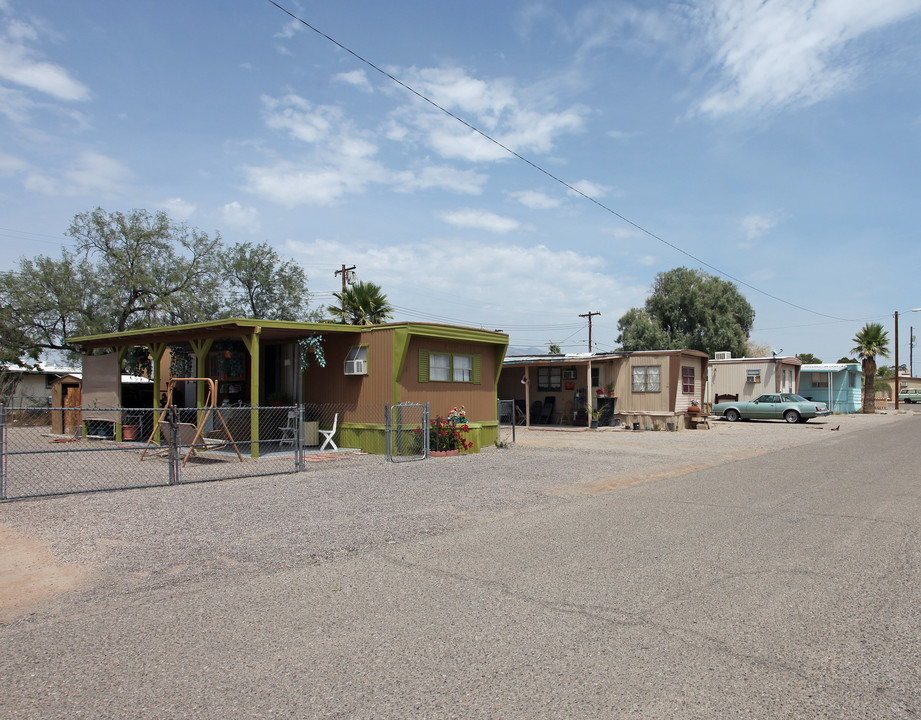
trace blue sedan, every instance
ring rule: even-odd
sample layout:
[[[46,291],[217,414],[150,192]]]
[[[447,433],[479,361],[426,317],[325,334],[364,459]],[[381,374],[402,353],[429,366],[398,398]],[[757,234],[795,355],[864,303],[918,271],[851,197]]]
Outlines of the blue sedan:
[[[830,415],[830,411],[825,403],[812,401],[796,394],[784,393],[772,393],[763,395],[752,401],[728,401],[715,404],[712,409],[713,415],[724,416],[728,421],[733,422],[743,419],[782,419],[789,423],[805,422],[811,418]]]

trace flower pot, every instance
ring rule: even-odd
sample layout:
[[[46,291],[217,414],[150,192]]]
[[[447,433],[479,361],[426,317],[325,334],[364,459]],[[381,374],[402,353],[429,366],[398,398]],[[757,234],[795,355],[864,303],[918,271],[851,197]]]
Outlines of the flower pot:
[[[138,429],[139,429],[138,425],[131,424],[133,425],[122,425],[122,437],[123,441],[133,441],[137,439]]]
[[[698,406],[690,406],[686,411],[690,414],[695,414],[699,413],[700,409]]]
[[[429,452],[429,457],[446,457],[455,456],[459,455],[459,449],[452,449],[454,450],[432,451]]]

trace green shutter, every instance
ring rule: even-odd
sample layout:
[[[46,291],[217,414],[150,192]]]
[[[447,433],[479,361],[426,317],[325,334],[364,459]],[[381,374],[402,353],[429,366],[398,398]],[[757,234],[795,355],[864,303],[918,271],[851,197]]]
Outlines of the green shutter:
[[[472,356],[472,383],[477,385],[481,384],[481,357],[478,353]]]
[[[419,361],[418,378],[420,383],[425,383],[429,382],[429,350],[419,350]]]

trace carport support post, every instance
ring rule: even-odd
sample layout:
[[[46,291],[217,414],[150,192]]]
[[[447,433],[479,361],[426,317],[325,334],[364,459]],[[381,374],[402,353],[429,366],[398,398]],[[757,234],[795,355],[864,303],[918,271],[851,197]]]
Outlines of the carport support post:
[[[213,337],[201,340],[190,340],[190,345],[196,357],[197,377],[202,378],[207,377],[207,356],[213,344]],[[206,386],[202,381],[196,384],[196,405],[198,409],[197,417],[197,421],[201,422],[202,409],[205,403]],[[216,402],[216,398],[212,398],[212,402]]]
[[[154,387],[153,392],[153,401],[152,406],[155,411],[161,409],[160,402],[160,396],[162,379],[161,364],[162,358],[167,346],[165,343],[152,343],[149,347],[152,359],[152,371]],[[158,423],[154,422],[154,439],[158,444],[160,441],[160,432]],[[155,421],[158,416],[156,412],[154,412],[152,418]]]
[[[251,335],[243,335],[242,340],[251,356],[250,371],[251,438],[251,458],[259,458],[259,389],[260,367],[260,339],[261,327],[255,326]]]

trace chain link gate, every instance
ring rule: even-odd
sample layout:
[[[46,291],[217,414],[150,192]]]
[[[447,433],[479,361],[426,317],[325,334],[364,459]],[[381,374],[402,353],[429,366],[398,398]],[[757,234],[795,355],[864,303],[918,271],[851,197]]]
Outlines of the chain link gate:
[[[420,460],[428,458],[429,440],[429,404],[402,403],[392,406],[387,406],[386,421],[387,459],[392,462],[402,462]]]
[[[517,410],[514,400],[497,400],[497,407],[498,428],[497,437],[497,443],[503,445],[514,444],[517,420],[516,412]]]

